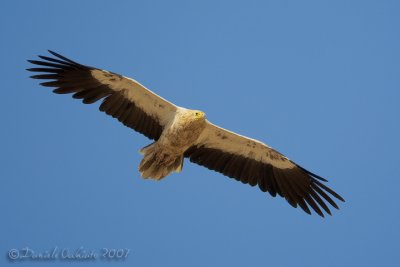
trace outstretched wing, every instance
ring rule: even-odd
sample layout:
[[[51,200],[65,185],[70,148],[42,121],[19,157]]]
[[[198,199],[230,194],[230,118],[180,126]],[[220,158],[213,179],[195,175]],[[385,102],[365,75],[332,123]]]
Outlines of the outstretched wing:
[[[43,60],[27,60],[31,63],[40,66],[27,70],[41,74],[31,76],[31,78],[38,79],[51,80],[40,84],[47,87],[56,87],[53,92],[59,94],[73,94],[73,98],[82,99],[84,104],[91,104],[101,99],[103,99],[99,109],[117,119],[125,125],[143,134],[151,139],[157,140],[160,136],[164,128],[173,118],[177,109],[175,105],[155,94],[136,81],[118,74],[95,68],[79,64],[69,59],[54,52],[49,51],[54,57],[38,56]]]
[[[331,204],[334,208],[338,209],[337,205],[329,195],[330,195],[344,202],[344,199],[331,189],[324,185],[321,181],[326,182],[326,180],[301,167],[281,154],[265,144],[253,139],[248,138],[219,127],[211,123],[207,122],[206,128],[195,145],[190,148],[185,152],[185,156],[189,157],[190,161],[218,172],[252,186],[258,185],[263,192],[269,192],[274,198],[277,194],[283,197],[294,207],[300,206],[306,213],[311,214],[308,205],[323,218],[324,215],[320,207],[326,212],[331,215],[330,210],[325,202]]]

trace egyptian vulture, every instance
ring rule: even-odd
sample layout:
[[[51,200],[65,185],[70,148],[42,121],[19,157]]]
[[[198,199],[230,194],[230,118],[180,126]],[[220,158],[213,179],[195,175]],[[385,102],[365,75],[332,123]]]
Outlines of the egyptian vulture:
[[[117,119],[125,125],[155,141],[139,151],[144,155],[139,168],[142,177],[159,180],[174,172],[181,172],[184,158],[188,158],[190,161],[252,186],[257,186],[264,192],[268,192],[274,197],[278,195],[286,199],[288,203],[294,207],[301,207],[306,213],[311,214],[310,208],[323,217],[322,209],[327,213],[332,215],[327,203],[337,209],[338,207],[331,197],[344,201],[342,197],[321,182],[328,182],[323,178],[305,169],[262,142],[235,133],[213,124],[207,120],[204,112],[179,107],[157,95],[133,79],[108,71],[80,64],[54,52],[48,51],[55,57],[39,56],[41,60],[27,60],[31,63],[38,66],[26,70],[37,73],[30,78],[49,80],[40,84],[43,86],[56,88],[52,92],[59,94],[73,94],[72,98],[81,99],[86,105],[102,100],[99,110]]]

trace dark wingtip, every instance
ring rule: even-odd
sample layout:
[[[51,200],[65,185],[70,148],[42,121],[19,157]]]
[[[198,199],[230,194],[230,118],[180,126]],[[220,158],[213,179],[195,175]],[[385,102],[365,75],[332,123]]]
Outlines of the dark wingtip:
[[[313,173],[310,171],[302,167],[296,163],[291,160],[290,161],[290,162],[303,171],[309,175],[313,176],[311,177],[315,177],[315,178],[325,182],[328,182],[328,180],[320,176],[315,174],[316,173]]]
[[[322,217],[323,218],[325,218],[324,214],[321,210],[315,209],[314,209],[318,215]]]
[[[329,193],[337,199],[343,202],[345,202],[345,201],[341,196],[331,189],[317,180],[314,180],[314,182],[327,192]]]
[[[60,59],[61,55],[51,50],[47,50],[48,52],[54,56],[59,57]]]
[[[337,194],[337,197],[340,201],[345,202],[346,202],[344,198]]]
[[[58,58],[67,62],[71,63],[75,65],[80,66],[80,64],[74,61],[59,54],[51,50],[48,50],[49,53]]]
[[[328,209],[329,210],[325,210],[325,211],[328,215],[332,216],[332,214],[330,210]]]
[[[54,56],[58,57],[59,58],[64,59],[65,57],[51,50],[48,50],[48,52]]]

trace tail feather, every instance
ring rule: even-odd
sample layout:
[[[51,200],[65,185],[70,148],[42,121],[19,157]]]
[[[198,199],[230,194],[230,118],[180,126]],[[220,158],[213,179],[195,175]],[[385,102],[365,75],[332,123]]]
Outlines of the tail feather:
[[[147,179],[149,178],[153,179],[160,180],[168,175],[173,171],[178,172],[182,171],[183,163],[183,155],[178,156],[169,154],[157,145],[157,143],[154,143],[141,149],[140,151],[144,156],[139,166],[139,170],[143,178]]]
[[[178,157],[175,162],[174,165],[174,166],[178,166],[173,170],[178,173],[182,171],[183,167],[183,156],[179,157]]]

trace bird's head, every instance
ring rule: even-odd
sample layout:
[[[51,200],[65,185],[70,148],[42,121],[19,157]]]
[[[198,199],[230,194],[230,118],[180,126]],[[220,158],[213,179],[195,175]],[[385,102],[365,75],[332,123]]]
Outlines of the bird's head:
[[[193,110],[193,115],[195,118],[196,119],[205,119],[205,113],[201,111],[197,110]]]

